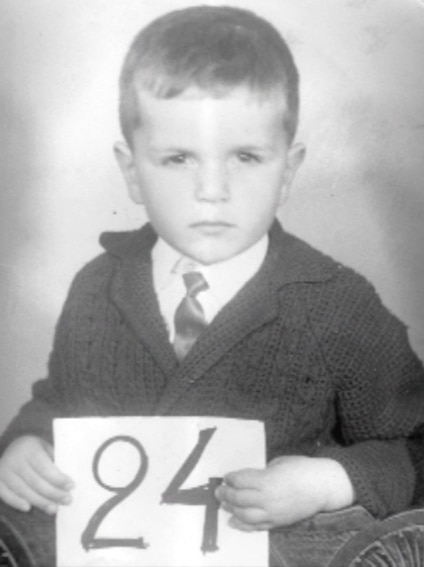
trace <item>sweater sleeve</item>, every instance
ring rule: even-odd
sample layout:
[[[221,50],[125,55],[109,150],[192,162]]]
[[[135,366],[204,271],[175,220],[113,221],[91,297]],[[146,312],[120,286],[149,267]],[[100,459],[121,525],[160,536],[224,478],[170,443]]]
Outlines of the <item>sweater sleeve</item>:
[[[332,458],[340,462],[347,472],[353,484],[358,501],[377,517],[383,517],[406,508],[411,503],[416,485],[417,473],[407,445],[407,440],[424,420],[424,373],[421,363],[410,347],[405,326],[384,307],[371,285],[349,270],[340,276],[344,283],[339,289],[338,309],[323,344],[332,345],[322,349],[336,386],[337,420],[336,430],[339,443],[332,446],[323,447],[317,455]]]
[[[52,422],[55,417],[60,417],[62,413],[62,399],[61,390],[59,386],[60,380],[60,356],[54,346],[49,363],[49,377],[35,382],[32,387],[32,396],[30,400],[21,407],[17,415],[10,423],[3,434],[0,439],[0,455],[13,440],[24,435],[32,435],[40,437],[51,443],[52,441]],[[56,330],[56,338],[60,333],[62,324],[60,319]]]
[[[56,327],[52,351],[49,358],[48,377],[37,381],[33,384],[31,400],[23,405],[16,416],[10,423],[0,438],[0,455],[14,439],[24,435],[34,435],[42,438],[52,443],[52,424],[54,418],[71,416],[71,399],[70,394],[73,388],[72,380],[73,373],[72,362],[68,354],[70,347],[75,348],[75,339],[78,335],[80,313],[84,313],[88,295],[93,295],[96,291],[96,281],[104,275],[104,262],[101,255],[82,269],[76,276],[72,284]]]

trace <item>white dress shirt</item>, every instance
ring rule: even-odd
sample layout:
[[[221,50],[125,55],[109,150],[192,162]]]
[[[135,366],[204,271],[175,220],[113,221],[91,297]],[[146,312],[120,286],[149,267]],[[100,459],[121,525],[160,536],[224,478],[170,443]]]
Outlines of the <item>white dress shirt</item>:
[[[268,235],[264,235],[261,239],[248,249],[240,254],[225,261],[210,265],[203,265],[183,256],[159,237],[152,251],[153,277],[154,288],[157,296],[161,313],[165,321],[169,334],[170,341],[173,342],[175,333],[174,326],[174,315],[177,307],[187,292],[181,275],[188,271],[198,271],[202,273],[209,286],[207,290],[201,292],[196,296],[204,311],[206,320],[209,324],[216,315],[258,271],[265,257],[268,246]]]

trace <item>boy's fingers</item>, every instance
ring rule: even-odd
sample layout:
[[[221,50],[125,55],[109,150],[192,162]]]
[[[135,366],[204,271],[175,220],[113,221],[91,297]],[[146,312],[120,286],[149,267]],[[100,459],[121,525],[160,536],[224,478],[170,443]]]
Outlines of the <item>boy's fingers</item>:
[[[253,531],[256,529],[252,525],[244,523],[236,517],[232,516],[229,521],[228,523],[231,527],[242,531],[249,532]]]
[[[4,501],[8,505],[20,511],[24,512],[28,512],[31,507],[30,503],[22,497],[17,494],[6,485],[4,483],[0,483],[0,499]]]
[[[216,494],[217,498],[221,501],[230,504],[231,506],[246,507],[252,507],[259,506],[260,502],[260,494],[257,490],[247,489],[236,489],[230,486],[222,485],[217,489]]]
[[[228,522],[230,526],[236,529],[247,532],[267,530],[271,529],[274,526],[268,522],[259,523],[254,525],[252,524],[248,524],[240,520],[236,516],[232,516]]]
[[[257,526],[268,523],[268,518],[265,511],[259,508],[244,508],[234,507],[232,510],[233,518],[244,524],[251,526],[255,529],[258,529]]]
[[[243,488],[249,488],[254,489],[258,487],[260,479],[263,475],[263,471],[256,469],[252,469],[244,469],[237,471],[232,472],[225,475],[224,480],[225,485],[240,489]]]
[[[17,498],[26,502],[31,506],[34,506],[50,514],[55,513],[58,505],[39,494],[30,486],[26,482],[26,481],[17,476],[9,481],[8,486],[9,490],[14,493]]]
[[[257,524],[265,522],[268,518],[264,510],[257,508],[242,508],[234,507],[233,510],[233,515],[240,519],[242,521],[249,524]]]
[[[34,493],[36,493],[43,498],[54,503],[68,504],[71,500],[71,496],[68,491],[63,488],[62,489],[52,484],[36,471],[30,467],[25,471],[25,475],[22,476],[24,483],[28,485]]]
[[[48,483],[60,489],[67,490],[71,490],[74,485],[72,480],[59,469],[55,465],[47,453],[41,453],[28,463],[37,476],[43,478]]]

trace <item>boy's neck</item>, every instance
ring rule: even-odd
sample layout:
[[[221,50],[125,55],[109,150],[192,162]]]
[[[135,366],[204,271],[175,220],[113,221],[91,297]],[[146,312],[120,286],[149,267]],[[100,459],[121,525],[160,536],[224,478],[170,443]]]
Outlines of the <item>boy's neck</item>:
[[[243,262],[245,258],[247,262],[250,257],[260,256],[264,258],[268,248],[269,238],[267,232],[257,241],[248,248],[240,253],[225,260],[211,263],[212,264],[205,264],[189,256],[184,255],[164,240],[159,236],[157,241],[154,246],[152,253],[153,260],[160,257],[162,259],[169,260],[165,263],[177,262],[183,258],[197,266],[207,269],[234,263]]]
[[[224,261],[208,265],[201,264],[194,261],[193,270],[201,270],[204,276],[211,281],[221,282],[231,280],[231,284],[240,287],[245,283],[258,271],[264,260],[267,252],[269,239],[268,234],[266,234],[246,250],[235,256]],[[184,256],[159,237],[152,251],[152,266],[154,287],[158,291],[168,284],[170,278],[175,271],[175,267],[179,264]]]

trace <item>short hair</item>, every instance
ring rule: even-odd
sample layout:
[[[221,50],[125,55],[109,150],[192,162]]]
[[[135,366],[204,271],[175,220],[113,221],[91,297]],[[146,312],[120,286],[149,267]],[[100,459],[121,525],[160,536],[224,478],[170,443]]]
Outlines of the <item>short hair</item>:
[[[137,91],[143,89],[158,98],[170,98],[177,97],[190,87],[196,87],[219,98],[238,86],[246,86],[259,96],[284,95],[287,106],[284,118],[284,124],[290,144],[296,133],[299,110],[299,76],[291,51],[281,35],[270,23],[248,10],[227,6],[205,6],[201,5],[173,11],[159,17],[139,32],[133,41],[125,58],[120,78],[120,125],[125,139],[131,146],[133,131],[141,125]]]

